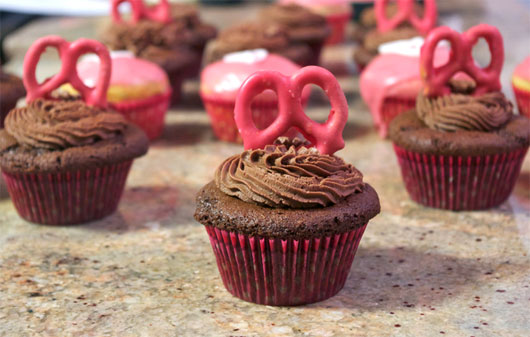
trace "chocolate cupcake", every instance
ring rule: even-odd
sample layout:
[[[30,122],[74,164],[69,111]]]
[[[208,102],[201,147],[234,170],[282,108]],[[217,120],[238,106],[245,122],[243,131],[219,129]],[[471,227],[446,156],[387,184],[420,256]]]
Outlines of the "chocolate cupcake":
[[[21,79],[14,75],[3,72],[0,67],[0,129],[4,127],[4,120],[8,112],[16,106],[18,100],[25,95],[25,90]]]
[[[275,23],[286,27],[290,41],[294,44],[307,44],[311,49],[312,55],[310,64],[315,65],[319,65],[320,54],[325,41],[331,33],[331,29],[328,25],[326,18],[323,16],[315,13],[306,8],[296,4],[276,4],[267,7],[260,12],[260,19],[265,22],[270,23]]]
[[[156,20],[148,19],[143,12],[149,11],[151,7],[140,6],[136,10],[133,6],[134,14],[138,18],[132,22],[126,22],[122,20],[117,11],[117,1],[113,1],[113,20],[100,39],[113,50],[129,50],[139,57],[144,58],[161,66],[167,73],[173,88],[173,94],[172,99],[173,103],[178,102],[181,91],[181,85],[184,79],[197,76],[200,71],[204,49],[208,41],[216,36],[217,32],[214,26],[203,23],[200,19],[195,5],[179,4],[168,5],[166,1],[162,1],[158,6],[167,5],[162,9],[167,9],[167,18],[160,18]]]
[[[27,106],[11,110],[5,120],[5,129],[0,131],[0,166],[13,202],[20,216],[31,222],[54,225],[77,224],[99,219],[115,211],[120,200],[133,159],[144,155],[148,148],[148,139],[143,131],[128,121],[120,114],[107,108],[106,95],[110,79],[111,63],[109,53],[102,44],[94,40],[81,39],[71,44],[56,35],[38,39],[30,48],[24,59],[24,81],[27,91]],[[57,47],[64,51],[61,57],[64,62],[59,74],[38,85],[35,77],[35,71],[40,55],[48,47]],[[97,53],[101,60],[100,75],[94,88],[88,88],[79,80],[74,61],[83,53]],[[52,91],[68,81],[82,96],[84,100],[54,96]]]
[[[359,47],[354,51],[353,58],[359,69],[361,70],[373,60],[379,53],[379,47],[386,43],[399,40],[406,40],[418,36],[425,35],[428,31],[434,27],[437,15],[436,4],[434,0],[427,0],[425,8],[415,2],[411,8],[412,13],[407,15],[400,21],[390,25],[387,18],[393,18],[399,15],[403,10],[398,3],[382,4],[384,2],[379,0],[375,2],[375,7],[384,6],[383,11],[386,15],[383,17],[377,16],[377,9],[370,9],[363,12],[360,23],[354,30],[354,39],[359,42]],[[419,24],[413,24],[413,21],[407,19],[411,14],[425,22],[425,25]],[[431,22],[430,26],[426,22]]]
[[[500,90],[499,77],[503,60],[502,38],[496,28],[486,25],[480,25],[472,28],[474,34],[481,36],[489,36],[494,43],[490,48],[493,54],[488,82],[472,80],[453,80],[440,92],[440,80],[432,81],[428,77],[434,74],[432,68],[426,67],[437,43],[451,35],[452,39],[455,33],[445,26],[435,30],[427,37],[421,56],[422,74],[426,77],[424,90],[417,98],[416,109],[400,114],[390,123],[389,136],[393,142],[407,190],[414,201],[430,207],[454,210],[475,210],[492,208],[504,202],[510,195],[520,171],[523,160],[530,144],[530,119],[513,114],[513,105]],[[453,62],[458,56],[453,56],[448,64],[454,68]],[[480,78],[487,78],[481,73]]]
[[[334,77],[322,68],[306,66],[289,78],[273,71],[260,71],[250,76],[239,91],[235,111],[235,119],[245,145],[245,152],[226,159],[217,169],[214,180],[202,188],[198,194],[195,219],[206,227],[224,285],[230,293],[244,300],[260,304],[275,305],[298,305],[320,301],[335,295],[344,285],[360,241],[368,222],[380,212],[380,203],[376,191],[363,181],[362,173],[332,153],[344,146],[342,132],[347,120],[348,109],[345,97]],[[333,111],[328,121],[322,126],[308,120],[301,107],[303,85],[293,84],[301,80],[306,84],[318,84],[329,95]],[[264,130],[257,130],[252,120],[250,106],[252,99],[265,88],[270,89],[273,83],[281,83],[278,90],[280,112],[275,122]],[[312,139],[312,144],[296,139],[279,138],[269,146],[269,141],[293,127],[297,127],[306,139]]]
[[[208,45],[206,55],[206,63],[209,64],[222,59],[224,55],[239,51],[258,49],[264,49],[271,53],[279,54],[302,66],[310,64],[311,60],[311,51],[308,45],[304,44],[291,44],[286,28],[280,25],[261,22],[246,22],[237,24],[222,31],[217,38]]]

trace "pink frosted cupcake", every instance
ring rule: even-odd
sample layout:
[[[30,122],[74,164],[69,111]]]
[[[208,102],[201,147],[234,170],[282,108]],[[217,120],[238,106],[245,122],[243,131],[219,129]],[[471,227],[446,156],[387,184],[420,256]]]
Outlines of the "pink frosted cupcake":
[[[388,126],[394,117],[403,112],[414,108],[416,104],[416,98],[422,89],[422,80],[420,76],[419,56],[424,39],[419,37],[408,40],[401,40],[381,45],[379,49],[379,54],[366,68],[361,74],[360,83],[361,96],[370,109],[376,127],[382,139],[387,136]],[[437,48],[435,63],[439,65],[446,63],[449,57],[449,48]]]
[[[209,65],[202,71],[200,94],[204,105],[210,117],[213,130],[216,136],[221,140],[233,142],[241,142],[241,138],[234,120],[234,110],[237,94],[243,82],[253,73],[260,70],[274,70],[286,75],[290,75],[298,71],[300,67],[282,56],[270,54],[264,49],[254,50],[227,54],[222,60]],[[269,90],[256,97],[252,105],[253,117],[258,128],[263,129],[269,126],[275,119],[278,113],[278,101],[277,96],[273,91]],[[304,92],[303,103],[305,104],[309,96],[310,91],[308,87]]]
[[[346,27],[352,15],[352,8],[349,0],[283,0],[279,3],[289,4],[287,3],[295,3],[308,8],[314,12],[325,17],[331,29],[331,32],[325,43],[329,45],[338,44],[344,42]]]
[[[333,154],[344,146],[342,132],[347,121],[348,108],[344,94],[333,75],[322,68],[312,66],[301,69],[290,78],[273,71],[261,71],[251,75],[241,88],[237,98],[235,117],[244,141],[245,151],[225,160],[216,171],[215,180],[204,186],[198,194],[195,219],[206,227],[223,283],[227,290],[236,297],[258,304],[291,306],[322,301],[337,294],[345,284],[358,246],[368,223],[380,210],[379,199],[374,189],[363,181],[362,173]],[[276,89],[280,98],[280,112],[277,120],[265,130],[258,130],[252,119],[251,100],[264,89]],[[322,125],[312,121],[305,115],[301,102],[302,88],[307,84],[318,84],[328,95],[332,108],[328,121]],[[297,128],[309,142],[279,137],[291,128]]]
[[[518,65],[513,75],[512,80],[512,85],[515,95],[520,115],[524,115],[530,118],[530,57],[527,57],[522,63]]]
[[[427,37],[421,53],[420,61],[424,87],[417,100],[415,109],[401,113],[390,123],[389,136],[393,142],[406,188],[413,200],[425,206],[458,211],[486,209],[498,206],[507,200],[513,189],[530,143],[530,119],[513,114],[513,105],[501,91],[500,76],[504,59],[503,39],[496,27],[483,24],[473,27],[462,35],[445,26],[432,31]],[[481,37],[488,41],[492,60],[487,68],[479,68],[474,61],[471,51],[474,44]],[[436,45],[445,40],[449,40],[453,49],[448,63],[442,67],[433,66]],[[473,80],[455,80],[453,75],[463,71],[470,75]]]
[[[29,49],[24,60],[23,79],[27,92],[27,106],[11,110],[5,120],[5,129],[0,131],[0,167],[12,200],[20,216],[33,223],[56,225],[78,224],[102,218],[116,210],[133,160],[147,153],[148,140],[143,131],[128,121],[120,114],[107,108],[106,96],[111,74],[111,60],[107,49],[100,43],[94,40],[81,39],[70,43],[57,36],[49,36],[37,40]],[[61,50],[62,67],[59,73],[40,84],[36,81],[35,72],[39,58],[47,47],[53,47]],[[100,73],[93,87],[85,86],[76,72],[76,60],[85,53],[96,53],[101,59]],[[51,93],[66,83],[70,83],[82,96],[83,100],[70,97],[56,97]]]
[[[168,78],[164,70],[154,63],[134,57],[132,53],[126,52],[114,52],[111,54],[112,60],[112,72],[107,95],[107,99],[110,107],[124,115],[130,121],[143,129],[151,141],[157,138],[163,133],[165,115],[170,104],[171,88]],[[99,71],[99,59],[95,57],[87,57],[80,62],[77,67],[80,78],[89,86],[96,82]]]

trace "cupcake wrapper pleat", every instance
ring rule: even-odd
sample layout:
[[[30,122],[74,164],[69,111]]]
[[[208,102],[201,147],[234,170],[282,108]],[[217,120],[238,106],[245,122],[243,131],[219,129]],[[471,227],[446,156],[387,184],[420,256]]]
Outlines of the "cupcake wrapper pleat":
[[[233,295],[243,300],[259,304],[282,306],[300,305],[321,301],[336,295],[343,287],[347,278],[357,249],[365,229],[365,225],[357,229],[346,233],[326,237],[302,240],[254,237],[206,226],[222,280],[227,290]]]
[[[163,133],[165,116],[169,106],[171,94],[170,89],[168,92],[145,99],[131,102],[114,103],[110,104],[112,108],[122,114],[127,119],[142,129],[146,134],[150,140],[157,139]]]
[[[416,104],[416,99],[406,99],[394,97],[387,97],[384,101],[381,107],[380,116],[380,121],[378,125],[376,125],[378,131],[381,138],[386,138],[388,134],[388,129],[390,124],[395,117],[404,112],[414,109]],[[376,121],[379,119],[373,116]]]
[[[530,118],[530,92],[522,90],[519,89],[514,86],[513,88],[515,95],[518,108],[520,114],[529,118]]]
[[[342,43],[345,39],[346,26],[349,21],[351,17],[351,12],[342,13],[333,15],[326,16],[327,22],[331,29],[331,35],[326,39],[325,44],[328,45],[333,45]]]
[[[202,97],[202,100],[206,110],[210,118],[213,131],[217,138],[224,141],[240,143],[243,142],[234,119],[234,114],[235,104],[236,103]],[[255,124],[258,129],[264,129],[273,123],[278,114],[278,104],[276,101],[270,102],[253,102],[251,107]],[[289,136],[295,136],[295,134],[288,133]],[[302,104],[306,105],[307,101]]]
[[[78,224],[100,219],[114,212],[118,206],[132,162],[128,161],[121,163],[96,168],[56,173],[14,173],[2,171],[11,198],[20,216],[33,223],[53,225],[65,225]]]
[[[495,207],[507,200],[514,187],[528,148],[519,149],[501,154],[477,156],[451,156],[422,154],[406,150],[394,145],[395,150],[401,170],[405,186],[412,200],[429,207],[452,210],[477,210]]]

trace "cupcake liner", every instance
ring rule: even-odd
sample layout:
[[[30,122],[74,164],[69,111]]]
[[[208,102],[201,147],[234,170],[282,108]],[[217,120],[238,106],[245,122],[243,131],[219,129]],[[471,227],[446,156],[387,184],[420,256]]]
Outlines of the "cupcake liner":
[[[182,85],[183,79],[181,75],[179,74],[174,74],[172,75],[168,74],[169,80],[170,80],[171,90],[171,97],[170,104],[173,106],[177,105],[180,102],[182,94]]]
[[[209,98],[201,95],[203,103],[208,114],[210,116],[212,128],[217,138],[224,141],[242,143],[242,139],[240,135],[234,119],[234,115],[235,103],[233,102]],[[278,115],[278,105],[277,101],[268,102],[262,101],[254,101],[251,106],[253,113],[253,118],[257,128],[259,129],[263,129],[272,124]],[[307,104],[307,98],[303,104]]]
[[[349,21],[351,16],[351,12],[346,12],[344,13],[334,14],[326,17],[328,24],[331,29],[331,33],[325,42],[326,45],[333,45],[342,43],[345,39],[345,34],[346,26]]]
[[[358,246],[367,225],[365,225],[355,230],[327,237],[297,240],[291,239],[284,240],[275,238],[252,237],[207,226],[206,230],[209,236],[221,277],[226,288],[231,294],[243,300],[259,304],[283,306],[301,305],[321,301],[331,297],[338,293],[344,286]]]
[[[378,131],[381,138],[386,138],[388,133],[388,129],[391,121],[398,115],[403,112],[408,111],[415,108],[416,104],[416,99],[407,99],[395,97],[387,97],[383,102],[380,113],[380,119],[373,115],[375,121],[380,120],[379,124],[376,125]],[[374,114],[374,112],[371,113]]]
[[[405,186],[412,200],[429,207],[458,211],[463,210],[476,210],[492,208],[501,204],[508,198],[514,187],[527,151],[527,147],[500,154],[476,156],[454,156],[422,154],[406,150],[394,145],[395,150],[400,166]]]
[[[320,41],[311,42],[308,44],[312,52],[312,55],[308,59],[310,63],[307,65],[317,65],[317,67],[320,63],[320,58],[321,54],[325,41],[324,40]]]
[[[518,108],[520,115],[523,115],[530,118],[530,92],[519,89],[514,86],[513,87],[513,88],[515,95]]]
[[[157,95],[144,99],[110,104],[112,108],[126,117],[126,119],[138,126],[144,131],[150,140],[153,140],[159,137],[163,133],[165,115],[168,109],[171,95],[171,91],[169,89],[166,93]]]
[[[51,225],[65,225],[78,224],[100,219],[114,212],[118,206],[132,162],[132,160],[123,163],[108,165],[96,168],[86,169],[56,173],[15,173],[2,171],[11,198],[20,216],[30,222]]]

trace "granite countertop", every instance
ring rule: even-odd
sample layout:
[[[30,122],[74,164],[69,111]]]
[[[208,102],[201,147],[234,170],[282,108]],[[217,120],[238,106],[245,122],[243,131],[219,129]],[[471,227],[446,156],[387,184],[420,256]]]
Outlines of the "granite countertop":
[[[410,201],[404,189],[391,144],[378,138],[373,129],[370,115],[359,97],[356,77],[340,79],[350,104],[351,114],[345,132],[346,148],[338,154],[359,168],[367,181],[379,192],[383,212],[369,223],[345,287],[337,296],[323,302],[301,307],[281,308],[246,303],[230,295],[222,284],[205,230],[193,220],[195,192],[212,178],[214,169],[226,157],[241,151],[241,146],[216,141],[197,94],[198,83],[187,83],[184,103],[169,113],[163,138],[153,144],[148,155],[135,162],[118,212],[104,220],[80,226],[60,227],[34,225],[20,219],[9,199],[0,199],[0,336],[477,336],[529,336],[530,322],[530,155],[526,159],[513,196],[500,207],[489,211],[455,213],[424,208]],[[486,0],[479,8],[462,10],[463,17],[448,15],[442,19],[465,27],[483,21],[499,26],[506,40],[507,63],[503,81],[508,92],[509,76],[516,63],[529,54],[530,10],[517,0]],[[91,37],[104,19],[65,19],[40,20],[22,30],[7,40],[7,49],[14,57],[6,68],[20,74],[23,53],[35,38],[51,33],[64,33],[65,38]],[[319,94],[310,101],[309,114],[317,120],[325,119],[329,105]],[[211,21],[228,22],[230,17],[227,8],[208,8],[203,15]],[[326,50],[325,61],[346,60],[351,46]],[[39,72],[55,72],[59,68],[51,55],[44,55]]]

